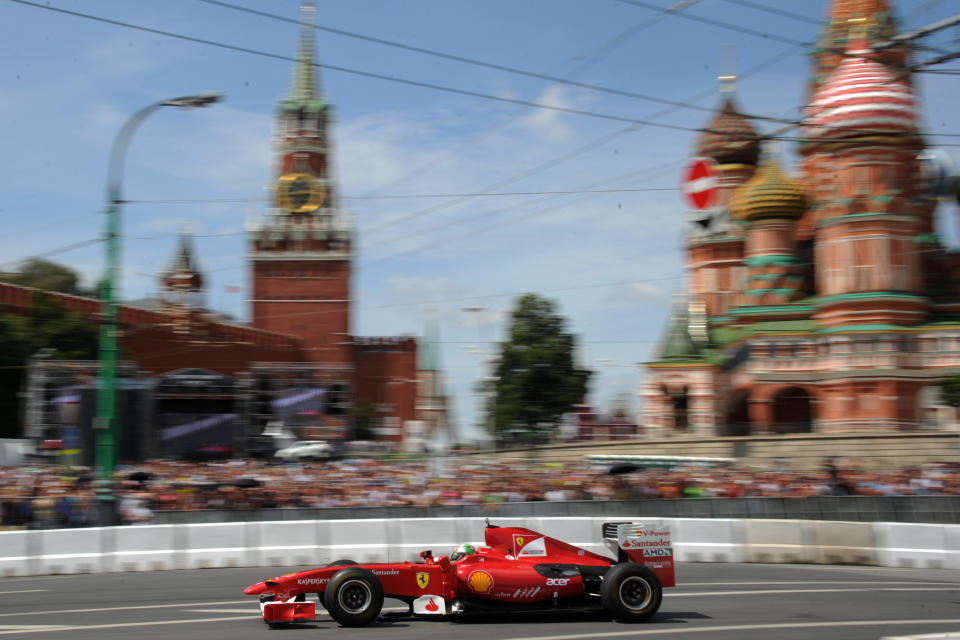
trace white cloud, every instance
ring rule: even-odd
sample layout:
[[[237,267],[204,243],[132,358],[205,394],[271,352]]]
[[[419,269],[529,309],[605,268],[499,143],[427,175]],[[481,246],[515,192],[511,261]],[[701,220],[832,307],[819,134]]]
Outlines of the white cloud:
[[[549,142],[557,142],[567,139],[571,134],[571,127],[569,123],[570,115],[557,110],[543,109],[531,109],[529,114],[519,121],[520,126],[527,128],[540,138]],[[572,108],[573,106],[567,99],[563,86],[553,85],[544,89],[534,102],[560,108]]]
[[[624,285],[623,289],[624,293],[631,298],[633,302],[641,303],[652,300],[661,303],[669,300],[671,295],[659,285],[651,282],[632,282]]]

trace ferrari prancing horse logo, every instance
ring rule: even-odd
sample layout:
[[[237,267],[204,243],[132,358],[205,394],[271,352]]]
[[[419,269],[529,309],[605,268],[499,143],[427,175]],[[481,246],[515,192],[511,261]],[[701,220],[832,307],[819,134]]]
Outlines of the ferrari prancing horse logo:
[[[429,574],[425,572],[420,572],[416,574],[416,580],[418,585],[421,589],[425,589],[427,587],[429,580]]]

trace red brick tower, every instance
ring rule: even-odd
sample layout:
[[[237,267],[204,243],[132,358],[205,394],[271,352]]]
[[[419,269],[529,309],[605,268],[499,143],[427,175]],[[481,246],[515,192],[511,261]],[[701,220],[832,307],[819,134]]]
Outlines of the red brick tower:
[[[277,106],[278,177],[273,188],[273,203],[266,220],[253,229],[249,258],[252,264],[252,325],[258,328],[299,337],[304,341],[307,357],[314,363],[349,365],[352,359],[350,340],[350,293],[352,234],[349,223],[341,211],[336,186],[330,175],[331,144],[328,134],[333,109],[320,90],[313,60],[315,4],[304,1],[301,10],[300,49],[289,93]]]

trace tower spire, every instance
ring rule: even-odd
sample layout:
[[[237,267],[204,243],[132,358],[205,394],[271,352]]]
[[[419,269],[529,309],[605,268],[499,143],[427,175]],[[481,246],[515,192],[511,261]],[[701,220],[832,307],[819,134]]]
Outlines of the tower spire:
[[[721,75],[718,76],[719,92],[724,100],[732,100],[736,95],[736,83],[737,79],[736,60],[736,44],[728,43],[721,44]]]
[[[314,58],[315,43],[314,38],[316,15],[316,0],[301,0],[299,19],[300,26],[299,43],[296,62],[293,69],[293,75],[288,96],[286,102],[292,104],[303,107],[321,101],[321,93]]]

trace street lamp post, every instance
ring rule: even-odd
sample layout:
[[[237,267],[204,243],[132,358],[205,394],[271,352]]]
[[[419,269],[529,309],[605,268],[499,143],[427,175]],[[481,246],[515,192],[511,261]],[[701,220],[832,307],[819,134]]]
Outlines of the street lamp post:
[[[123,167],[127,149],[133,134],[146,117],[162,107],[193,108],[204,107],[222,100],[222,93],[205,93],[160,101],[144,107],[129,118],[117,134],[112,146],[108,168],[105,245],[105,274],[100,291],[101,305],[101,327],[99,345],[99,380],[97,396],[96,436],[96,463],[99,479],[97,490],[100,525],[115,524],[116,513],[112,491],[111,480],[116,461],[116,394],[118,349],[117,326],[118,313],[115,292],[119,269],[119,238]]]

